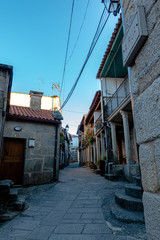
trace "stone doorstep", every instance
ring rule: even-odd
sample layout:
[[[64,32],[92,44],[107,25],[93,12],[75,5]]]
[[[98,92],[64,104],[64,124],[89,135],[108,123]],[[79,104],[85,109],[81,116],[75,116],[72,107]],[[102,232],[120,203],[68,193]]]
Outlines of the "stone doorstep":
[[[118,204],[123,208],[124,208],[128,210],[140,212],[143,212],[143,204],[141,199],[131,197],[127,195],[125,195],[125,192],[119,192],[115,193],[115,200],[117,204]]]

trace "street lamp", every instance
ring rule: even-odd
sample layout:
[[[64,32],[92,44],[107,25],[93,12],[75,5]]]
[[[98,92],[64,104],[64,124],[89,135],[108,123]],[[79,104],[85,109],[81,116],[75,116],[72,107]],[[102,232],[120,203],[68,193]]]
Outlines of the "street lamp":
[[[119,14],[120,8],[120,0],[102,0],[102,3],[104,3],[106,8],[107,8],[108,13],[113,13],[114,16],[117,16],[118,12]]]
[[[68,133],[69,127],[68,123],[65,127],[65,128]]]

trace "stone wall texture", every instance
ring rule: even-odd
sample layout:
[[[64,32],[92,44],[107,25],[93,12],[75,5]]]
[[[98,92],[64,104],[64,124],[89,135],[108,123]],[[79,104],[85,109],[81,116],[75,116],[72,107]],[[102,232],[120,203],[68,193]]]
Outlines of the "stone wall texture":
[[[6,116],[6,110],[8,102],[9,94],[10,94],[10,90],[12,78],[12,67],[9,66],[9,72],[7,69],[7,65],[4,69],[0,69],[0,157],[1,155],[1,148],[3,136],[5,122]]]
[[[55,145],[55,141],[56,125],[37,123],[29,122],[13,121],[7,120],[5,126],[4,137],[16,138],[21,139],[26,139],[26,144],[24,164],[24,174],[23,183],[24,185],[31,184],[41,184],[53,180],[53,176]],[[28,143],[29,139],[35,139],[35,147],[33,148],[29,148]],[[22,127],[22,131],[18,132],[14,131],[14,126],[20,126]],[[57,151],[57,158],[59,158],[59,151]],[[58,148],[59,150],[59,145]]]
[[[134,102],[133,106],[136,137],[137,142],[140,146],[139,151],[139,156],[144,193],[143,200],[144,206],[146,227],[148,236],[148,239],[155,240],[159,239],[160,233],[160,213],[158,209],[160,208],[160,135],[160,43],[160,0],[121,0],[123,11],[124,32],[126,33],[133,18],[138,5],[144,6],[148,31],[148,37],[135,59],[135,63],[129,68],[129,75],[131,91]]]

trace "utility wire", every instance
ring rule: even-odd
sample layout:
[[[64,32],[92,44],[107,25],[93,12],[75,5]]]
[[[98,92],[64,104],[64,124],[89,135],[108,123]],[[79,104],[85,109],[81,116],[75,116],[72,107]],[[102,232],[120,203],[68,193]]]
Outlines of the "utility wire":
[[[67,44],[65,58],[64,66],[62,78],[61,88],[60,97],[62,92],[64,80],[66,67],[67,58],[69,45],[70,37],[71,30],[72,20],[73,14],[74,4],[74,0],[73,0],[72,5],[71,14],[70,21],[69,30]]]
[[[84,112],[80,112],[68,110],[63,110],[63,111],[75,113],[80,114],[84,114]]]
[[[103,29],[105,24],[103,23],[102,22],[103,21],[104,21],[106,11],[105,7],[104,9],[101,16],[96,32],[92,41],[92,44],[91,45],[85,61],[80,72],[76,81],[68,95],[65,101],[62,106],[62,108],[64,107],[70,98],[76,86],[83,71],[86,65],[93,50],[96,44],[101,33]],[[105,22],[106,23],[108,19],[109,15],[109,13]],[[101,23],[102,23],[102,27],[103,26],[101,29]]]
[[[86,65],[91,55],[98,40],[105,26],[105,25],[107,22],[110,15],[110,12],[109,14],[104,6],[104,9],[101,16],[96,32],[93,39],[89,50],[86,58],[84,63],[78,76],[67,97],[63,103],[61,109],[66,105],[73,93],[79,80]]]
[[[78,34],[77,39],[74,46],[70,56],[68,59],[67,63],[65,64],[68,64],[74,52],[80,37],[80,36],[84,23],[87,13],[88,8],[90,1],[91,0],[88,0],[88,1],[85,11],[81,26]]]

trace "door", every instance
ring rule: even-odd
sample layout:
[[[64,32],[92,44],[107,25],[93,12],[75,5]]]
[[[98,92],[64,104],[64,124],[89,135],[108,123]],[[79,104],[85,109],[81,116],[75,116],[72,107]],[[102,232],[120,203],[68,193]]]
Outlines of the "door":
[[[8,179],[12,180],[15,184],[22,184],[23,173],[24,163],[25,142],[25,141],[26,140],[22,139],[4,138],[3,142],[2,151],[2,155],[0,165],[0,179]]]

